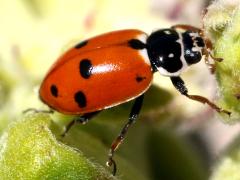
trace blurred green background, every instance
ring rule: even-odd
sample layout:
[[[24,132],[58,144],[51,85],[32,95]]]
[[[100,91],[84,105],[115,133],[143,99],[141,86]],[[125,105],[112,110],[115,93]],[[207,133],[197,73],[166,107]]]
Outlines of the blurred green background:
[[[240,125],[228,126],[223,124],[220,117],[207,106],[189,100],[177,93],[168,78],[162,77],[156,73],[153,85],[146,94],[142,111],[140,117],[130,130],[124,142],[114,156],[118,166],[117,177],[111,177],[111,169],[105,166],[109,149],[112,142],[126,122],[131,108],[131,102],[106,110],[85,125],[76,125],[69,132],[65,138],[60,137],[64,127],[72,118],[55,112],[54,114],[31,113],[23,114],[22,112],[28,108],[49,109],[38,99],[38,88],[47,71],[55,60],[68,49],[82,40],[108,31],[131,28],[140,29],[148,33],[160,28],[165,28],[178,23],[189,24],[202,27],[202,11],[210,2],[205,0],[123,0],[119,1],[99,0],[0,0],[0,132],[2,136],[0,142],[0,179],[122,179],[130,180],[134,179],[143,180],[202,180],[209,179],[217,157],[239,133]],[[217,90],[214,76],[210,75],[205,64],[201,62],[183,75],[190,92],[214,99]]]

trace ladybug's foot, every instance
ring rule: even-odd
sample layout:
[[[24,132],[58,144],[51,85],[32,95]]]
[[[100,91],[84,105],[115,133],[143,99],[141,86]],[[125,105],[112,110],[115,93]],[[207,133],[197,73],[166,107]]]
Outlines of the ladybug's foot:
[[[64,131],[61,135],[61,137],[64,138],[68,132],[75,123],[77,121],[73,120],[65,127],[65,130]]]
[[[111,146],[111,148],[109,152],[109,159],[106,163],[107,166],[110,167],[113,165],[113,169],[112,173],[114,177],[116,174],[117,168],[116,163],[113,159],[114,154],[117,149],[122,142],[123,142],[125,135],[123,135],[123,131],[122,131],[119,136],[115,139]],[[126,124],[124,128],[125,132],[127,132],[126,126]]]
[[[116,162],[114,161],[112,156],[110,154],[109,159],[106,163],[107,166],[110,167],[113,165],[112,175],[115,176],[117,171],[117,169]]]
[[[215,73],[216,67],[216,62],[222,62],[223,60],[223,58],[219,58],[215,57],[209,52],[209,55],[214,62],[211,64],[208,62],[210,61],[205,59],[205,61],[209,68],[211,73],[213,73],[211,74]]]
[[[214,63],[218,62],[222,62],[223,60],[223,58],[219,58],[215,57],[211,54],[210,50],[206,49],[203,49],[203,52],[202,52],[205,56],[205,63],[208,67],[212,75],[213,73],[214,75],[216,68],[216,64]]]
[[[30,112],[37,113],[47,113],[51,114],[55,112],[52,110],[40,110],[33,108],[29,108],[25,110],[21,113],[25,114]]]
[[[218,62],[222,62],[223,60],[223,58],[214,57],[211,53],[209,53],[210,57],[215,61]]]
[[[207,104],[213,109],[220,113],[224,113],[228,115],[229,117],[231,114],[231,112],[223,109],[219,107],[215,104],[210,101],[206,98],[201,96],[195,95],[190,95],[186,94],[185,96],[186,96],[191,99],[197,101],[198,101],[204,104],[205,103]]]
[[[216,65],[214,60],[214,62],[210,62],[210,57],[209,59],[210,54],[211,53],[206,50],[208,49],[204,49],[203,52],[203,53],[205,56],[204,61],[205,59],[205,63],[209,69],[211,74],[214,74],[216,69]]]
[[[216,64],[214,63],[210,63],[208,59],[205,58],[205,63],[210,71],[211,74],[214,74],[216,70]]]

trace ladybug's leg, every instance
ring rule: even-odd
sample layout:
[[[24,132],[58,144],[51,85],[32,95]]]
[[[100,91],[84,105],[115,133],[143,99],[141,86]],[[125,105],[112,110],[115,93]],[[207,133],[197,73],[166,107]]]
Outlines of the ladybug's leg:
[[[87,113],[82,115],[82,116],[74,118],[66,127],[65,130],[61,136],[64,137],[70,129],[75,123],[85,124],[92,118],[100,112],[101,111],[97,111],[95,112]]]
[[[29,108],[25,110],[24,109],[23,114],[29,113],[27,112],[40,113],[47,113],[51,114],[55,112],[54,111],[50,109],[51,110],[40,110],[33,108]]]
[[[215,62],[220,62],[224,59],[220,58],[217,58],[212,55],[210,51],[206,48],[202,50],[202,54],[205,55],[205,63],[208,67],[210,71],[212,74],[214,73],[216,69],[216,65]],[[212,62],[210,62],[210,59],[214,61]]]
[[[198,95],[190,95],[189,96],[188,91],[185,85],[183,80],[179,77],[171,77],[171,80],[174,86],[180,93],[184,95],[190,99],[200,102],[204,104],[206,103],[207,104],[212,108],[218,112],[221,113],[225,113],[229,115],[231,115],[231,112],[230,112],[219,107],[215,104],[206,98]]]
[[[214,73],[216,69],[216,65],[215,62],[210,62],[209,55],[211,58],[210,54],[207,49],[204,48],[202,51],[202,54],[206,56],[204,57],[205,63],[208,67],[212,75]]]
[[[128,121],[124,126],[117,138],[113,141],[109,154],[109,159],[106,164],[108,165],[106,166],[112,166],[113,164],[113,175],[115,175],[117,170],[115,161],[113,159],[114,153],[122,142],[123,142],[124,139],[130,126],[134,123],[138,116],[140,112],[142,105],[144,97],[144,95],[140,95],[135,101],[131,110]]]

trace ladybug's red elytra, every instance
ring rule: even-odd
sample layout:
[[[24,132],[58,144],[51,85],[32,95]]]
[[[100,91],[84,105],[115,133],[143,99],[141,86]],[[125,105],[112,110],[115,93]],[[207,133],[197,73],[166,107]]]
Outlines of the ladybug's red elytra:
[[[128,129],[138,116],[143,102],[144,93],[147,91],[151,84],[154,72],[158,72],[162,75],[170,77],[175,88],[182,94],[191,99],[198,101],[202,103],[206,103],[218,112],[222,112],[230,115],[230,112],[220,108],[206,98],[198,95],[189,95],[183,80],[180,77],[181,73],[192,64],[196,64],[201,60],[203,55],[205,55],[205,62],[213,72],[214,70],[214,64],[210,64],[209,57],[216,61],[221,61],[221,58],[214,58],[211,54],[211,42],[205,38],[202,30],[193,26],[183,25],[177,25],[170,28],[156,31],[149,35],[139,30],[130,29],[111,32],[83,41],[68,51],[61,57],[55,63],[47,74],[42,83],[40,89],[40,99],[51,108],[65,114],[82,115],[70,122],[66,129],[65,134],[75,122],[85,123],[96,114],[103,110],[126,102],[135,99],[128,121],[119,135],[112,144],[107,165],[114,165],[113,173],[115,176],[116,170],[116,164],[113,158],[114,153],[119,145],[124,139]]]

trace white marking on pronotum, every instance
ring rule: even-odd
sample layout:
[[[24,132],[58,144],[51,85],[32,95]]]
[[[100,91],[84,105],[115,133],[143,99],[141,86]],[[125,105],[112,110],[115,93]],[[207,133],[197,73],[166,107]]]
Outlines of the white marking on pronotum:
[[[140,55],[143,57],[143,58],[146,64],[147,63],[149,65],[151,65],[150,60],[148,56],[147,49],[145,48],[141,50],[139,50]],[[143,43],[146,44],[147,39],[147,35],[145,34],[140,34],[142,35],[138,35],[137,38],[139,40]]]
[[[180,44],[181,48],[181,54],[180,59],[183,65],[182,69],[179,71],[181,71],[185,70],[188,66],[188,65],[184,57],[184,49],[183,38],[181,33],[177,32],[179,36],[179,39],[176,41]]]
[[[173,52],[172,54],[171,52],[168,56],[169,58],[173,58],[174,56]]]
[[[168,35],[172,33],[168,30],[165,30],[164,33]]]
[[[192,51],[197,52],[199,52],[202,56],[202,47],[199,47],[196,42],[196,38],[198,37],[202,38],[201,37],[198,33],[189,33],[189,34],[191,37],[193,42],[193,46]]]
[[[159,67],[157,68],[161,75],[171,77],[175,76],[179,76],[183,71],[187,69],[188,65],[184,57],[184,50],[183,39],[181,33],[177,32],[179,36],[178,40],[176,42],[180,44],[181,49],[181,53],[180,60],[182,63],[182,68],[180,69],[176,72],[171,73],[169,72],[165,69],[161,67]],[[170,57],[171,55],[173,53],[169,54]],[[160,58],[159,60],[161,61],[162,59]]]

